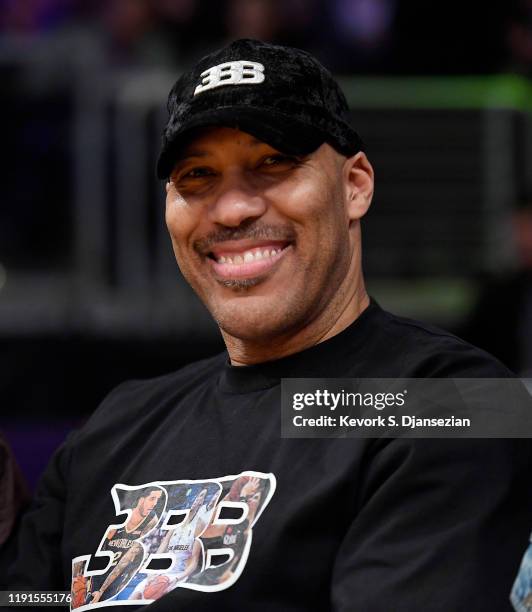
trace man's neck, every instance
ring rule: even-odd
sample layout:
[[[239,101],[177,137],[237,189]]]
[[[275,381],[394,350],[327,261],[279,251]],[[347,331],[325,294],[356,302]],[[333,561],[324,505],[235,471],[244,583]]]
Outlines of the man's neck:
[[[137,526],[144,520],[145,516],[144,517],[138,508],[134,508],[132,512],[131,516],[128,522],[127,523],[127,528],[129,529],[133,528]]]
[[[370,301],[363,283],[344,305],[335,309],[328,309],[313,321],[297,331],[275,338],[270,338],[262,342],[260,341],[252,342],[234,337],[222,332],[229,355],[231,364],[235,366],[242,366],[255,364],[278,359],[304,350],[322,342],[338,334],[354,322],[369,305]]]

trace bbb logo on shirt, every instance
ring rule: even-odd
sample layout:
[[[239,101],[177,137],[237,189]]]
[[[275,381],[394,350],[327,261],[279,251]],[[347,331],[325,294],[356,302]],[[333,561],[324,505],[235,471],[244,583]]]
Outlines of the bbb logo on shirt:
[[[72,609],[87,610],[104,605],[122,605],[127,601],[143,604],[149,604],[175,588],[184,588],[207,592],[216,592],[230,587],[240,576],[246,564],[251,544],[252,530],[275,492],[276,480],[274,474],[248,471],[236,475],[203,480],[158,481],[135,487],[122,484],[113,485],[111,493],[117,515],[127,514],[125,522],[108,526],[95,553],[78,556],[72,560]],[[92,557],[108,558],[108,566],[103,570],[91,570],[89,566]]]

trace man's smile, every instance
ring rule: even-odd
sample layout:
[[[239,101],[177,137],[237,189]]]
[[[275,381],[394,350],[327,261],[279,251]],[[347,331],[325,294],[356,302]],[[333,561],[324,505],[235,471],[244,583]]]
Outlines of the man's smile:
[[[279,261],[284,257],[293,243],[286,241],[257,241],[241,240],[221,243],[212,249],[207,259],[216,277],[222,280],[239,279],[250,279],[263,276],[275,268]]]

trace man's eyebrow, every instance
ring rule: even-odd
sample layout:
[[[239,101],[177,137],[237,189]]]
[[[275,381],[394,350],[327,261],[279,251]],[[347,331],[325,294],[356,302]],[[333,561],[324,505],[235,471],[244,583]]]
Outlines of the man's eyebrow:
[[[186,150],[177,155],[175,162],[177,164],[192,158],[204,158],[210,155],[208,152],[200,150]]]

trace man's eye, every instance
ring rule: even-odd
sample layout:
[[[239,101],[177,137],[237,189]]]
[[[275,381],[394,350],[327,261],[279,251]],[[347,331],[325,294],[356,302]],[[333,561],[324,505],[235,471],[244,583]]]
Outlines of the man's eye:
[[[262,160],[261,164],[266,167],[285,166],[294,165],[298,163],[298,158],[291,156],[280,154],[277,154],[268,156]]]
[[[213,175],[214,174],[212,170],[206,167],[196,167],[198,168],[193,168],[187,171],[180,176],[178,180],[200,178]]]

